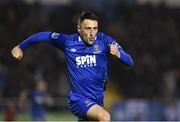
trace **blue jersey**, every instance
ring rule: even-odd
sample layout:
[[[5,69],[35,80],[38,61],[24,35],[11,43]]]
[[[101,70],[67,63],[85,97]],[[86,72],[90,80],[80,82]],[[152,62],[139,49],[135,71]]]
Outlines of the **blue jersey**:
[[[34,120],[38,119],[41,120],[45,120],[45,106],[46,96],[47,98],[46,92],[39,91],[35,89],[32,89],[29,94],[29,96],[31,100],[31,109],[32,119]]]
[[[125,64],[129,66],[133,66],[133,62],[131,58],[121,47],[115,40],[101,32],[98,32],[95,39],[94,43],[92,45],[88,45],[84,42],[79,34],[69,34],[71,35],[51,32],[42,32],[35,34],[30,37],[22,42],[19,46],[22,50],[26,49],[28,47],[33,44],[40,42],[46,42],[50,44],[51,44],[59,49],[64,52],[67,64],[70,80],[72,92],[94,99],[100,99],[100,103],[101,102],[104,95],[104,88],[108,78],[108,65],[109,47],[110,44],[114,44],[118,46],[121,55],[120,60]]]

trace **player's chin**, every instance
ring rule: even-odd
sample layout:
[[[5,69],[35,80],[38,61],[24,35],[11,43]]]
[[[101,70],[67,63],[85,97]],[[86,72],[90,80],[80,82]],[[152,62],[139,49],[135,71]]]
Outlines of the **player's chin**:
[[[86,44],[91,45],[93,44],[93,42],[89,42]]]
[[[93,41],[91,41],[90,40],[89,45],[92,45],[93,43]]]
[[[86,44],[91,45],[95,42],[94,41],[93,39],[88,39],[84,42],[86,42]]]
[[[92,45],[94,43],[94,39],[90,39],[88,42],[89,45]]]

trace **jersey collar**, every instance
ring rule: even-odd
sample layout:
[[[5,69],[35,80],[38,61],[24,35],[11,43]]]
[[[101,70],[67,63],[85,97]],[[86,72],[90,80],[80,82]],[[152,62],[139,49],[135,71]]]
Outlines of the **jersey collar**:
[[[82,40],[82,39],[79,35],[78,37],[78,41],[81,42]],[[95,41],[97,39],[97,35],[96,34]]]

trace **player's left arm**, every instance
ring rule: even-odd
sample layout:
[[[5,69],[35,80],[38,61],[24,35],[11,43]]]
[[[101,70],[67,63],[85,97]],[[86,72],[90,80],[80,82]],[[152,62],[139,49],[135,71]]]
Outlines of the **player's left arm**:
[[[115,56],[120,59],[123,63],[124,64],[130,67],[132,67],[134,63],[131,57],[128,53],[124,51],[122,47],[112,38],[109,36],[108,36],[105,38],[109,41],[107,41],[109,45],[109,50],[110,54],[114,55]]]
[[[130,55],[127,53],[120,47],[117,45],[111,44],[109,45],[110,47],[110,54],[114,55],[115,56],[120,59],[123,63],[131,67],[132,65],[133,67],[133,63],[134,64],[132,59]]]

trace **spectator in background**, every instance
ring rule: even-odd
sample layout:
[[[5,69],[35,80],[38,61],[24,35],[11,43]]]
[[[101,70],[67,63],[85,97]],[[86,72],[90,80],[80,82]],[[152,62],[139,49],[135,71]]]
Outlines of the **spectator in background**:
[[[5,103],[4,112],[4,120],[7,121],[15,121],[16,119],[16,109],[14,103],[13,102],[15,101],[9,100]]]
[[[45,107],[47,107],[44,105],[49,104],[47,105],[52,105],[52,100],[49,96],[47,92],[47,86],[45,82],[43,81],[38,81],[34,84],[36,85],[30,90],[28,92],[27,90],[25,95],[25,90],[24,92],[23,90],[20,95],[20,100],[24,100],[25,102],[24,98],[27,97],[30,99],[31,103],[31,115],[32,121],[45,121],[46,119],[46,111]]]

